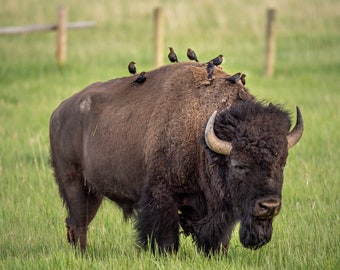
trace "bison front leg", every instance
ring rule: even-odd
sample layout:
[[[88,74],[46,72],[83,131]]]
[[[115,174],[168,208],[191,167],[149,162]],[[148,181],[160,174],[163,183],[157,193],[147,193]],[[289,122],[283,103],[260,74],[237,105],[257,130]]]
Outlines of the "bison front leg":
[[[203,250],[206,254],[220,252],[218,251],[223,251],[227,253],[229,248],[229,244],[234,226],[234,222],[226,221],[229,219],[222,213],[218,213],[213,216],[200,221],[196,224],[195,229],[194,238],[199,249]]]
[[[141,246],[145,248],[149,245],[154,252],[157,250],[160,252],[173,252],[178,250],[179,242],[179,221],[177,204],[176,204],[171,196],[166,191],[166,189],[159,188],[154,190],[146,189],[143,193],[139,203],[139,207],[136,226],[138,233],[138,239]]]

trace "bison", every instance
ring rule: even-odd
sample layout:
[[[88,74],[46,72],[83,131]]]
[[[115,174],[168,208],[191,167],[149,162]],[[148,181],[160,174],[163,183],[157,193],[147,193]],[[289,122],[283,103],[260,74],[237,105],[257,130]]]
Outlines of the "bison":
[[[117,203],[122,208],[125,218],[134,215],[139,245],[146,248],[150,246],[153,251],[174,252],[178,250],[180,230],[187,235],[191,235],[199,249],[207,253],[228,249],[233,228],[240,221],[240,240],[245,248],[257,249],[271,240],[273,219],[280,211],[283,179],[288,150],[300,140],[303,132],[303,119],[298,107],[295,127],[290,131],[291,123],[289,113],[280,106],[257,101],[243,86],[225,81],[228,74],[216,68],[213,80],[207,80],[206,65],[186,62],[161,67],[147,73],[147,79],[144,84],[131,84],[135,77],[127,77],[94,83],[62,102],[51,115],[50,130],[51,162],[60,193],[68,212],[66,220],[67,240],[85,252],[88,227],[105,197]]]

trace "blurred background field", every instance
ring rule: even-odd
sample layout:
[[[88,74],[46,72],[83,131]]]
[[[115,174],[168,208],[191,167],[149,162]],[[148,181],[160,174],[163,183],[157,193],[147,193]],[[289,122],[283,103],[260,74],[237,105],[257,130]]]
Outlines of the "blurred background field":
[[[68,20],[72,22],[88,20],[97,22],[95,28],[68,31],[67,61],[63,68],[58,67],[55,57],[56,32],[46,32],[17,35],[0,36],[0,269],[265,269],[340,269],[340,214],[340,175],[338,167],[340,159],[340,2],[336,0],[267,1],[255,0],[223,1],[204,0],[188,1],[135,1],[78,1],[0,0],[0,27],[56,23],[58,5],[63,4],[68,10]],[[113,203],[105,202],[90,227],[88,253],[84,258],[67,245],[64,224],[65,212],[48,162],[49,156],[48,125],[51,113],[61,101],[95,81],[103,81],[122,76],[129,76],[126,65],[132,60],[136,62],[138,71],[153,69],[153,9],[159,6],[164,10],[164,63],[169,64],[167,58],[168,46],[173,46],[180,61],[186,61],[186,50],[189,46],[195,50],[201,62],[205,62],[221,53],[225,56],[224,69],[227,73],[243,72],[247,74],[247,86],[257,98],[282,104],[294,114],[296,104],[300,107],[305,121],[305,133],[300,143],[291,150],[286,168],[282,212],[275,220],[273,240],[260,250],[252,251],[242,248],[235,230],[228,256],[221,255],[208,258],[198,252],[189,238],[181,238],[182,246],[178,254],[166,257],[154,256],[135,247],[134,231],[132,222],[125,223],[119,210]],[[270,78],[264,76],[266,9],[273,6],[277,10],[276,27],[276,51],[275,74]]]

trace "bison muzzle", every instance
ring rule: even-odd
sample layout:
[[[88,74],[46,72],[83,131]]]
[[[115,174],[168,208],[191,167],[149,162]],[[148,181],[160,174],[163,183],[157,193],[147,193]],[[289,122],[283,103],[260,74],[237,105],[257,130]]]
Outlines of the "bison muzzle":
[[[178,251],[180,230],[187,235],[191,235],[199,248],[207,253],[228,248],[232,232],[237,222],[240,222],[240,241],[246,248],[257,249],[271,240],[273,219],[280,212],[283,175],[289,149],[299,141],[303,132],[303,119],[298,107],[296,124],[292,131],[289,114],[280,106],[258,102],[242,85],[224,82],[228,74],[216,69],[214,80],[207,81],[205,64],[195,63],[179,63],[150,71],[147,80],[141,85],[130,84],[133,78],[126,77],[93,84],[62,102],[53,113],[50,120],[51,161],[59,191],[68,211],[66,221],[68,241],[85,252],[88,226],[94,217],[104,197],[111,199],[121,207],[125,217],[135,215],[138,244],[160,251]]]

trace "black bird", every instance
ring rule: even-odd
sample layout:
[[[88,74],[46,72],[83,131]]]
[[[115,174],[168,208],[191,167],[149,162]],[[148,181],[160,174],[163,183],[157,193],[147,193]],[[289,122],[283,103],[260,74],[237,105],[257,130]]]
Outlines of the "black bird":
[[[246,74],[242,74],[240,79],[243,85],[247,84],[246,83],[246,79],[245,81]]]
[[[169,52],[168,56],[169,60],[173,63],[178,62],[177,56],[172,47],[169,47],[170,52]]]
[[[196,55],[195,51],[194,51],[190,48],[188,48],[187,51],[187,57],[191,60],[196,60],[194,61],[199,62]]]
[[[208,64],[206,69],[208,74],[208,79],[212,79],[214,71],[215,66],[213,62],[214,61],[210,61]]]
[[[227,81],[228,81],[233,84],[238,83],[236,82],[240,81],[241,77],[241,73],[239,72],[225,79]]]
[[[128,66],[129,73],[132,75],[136,73],[136,68],[135,64],[137,64],[135,62],[131,61]]]
[[[142,71],[144,72],[141,72],[138,76],[132,83],[136,83],[141,84],[145,82],[146,80],[146,75],[145,77],[146,72]]]
[[[212,61],[215,66],[218,66],[222,64],[224,60],[223,57],[223,55],[219,54],[221,55],[219,55],[215,58],[209,61],[209,62]]]

